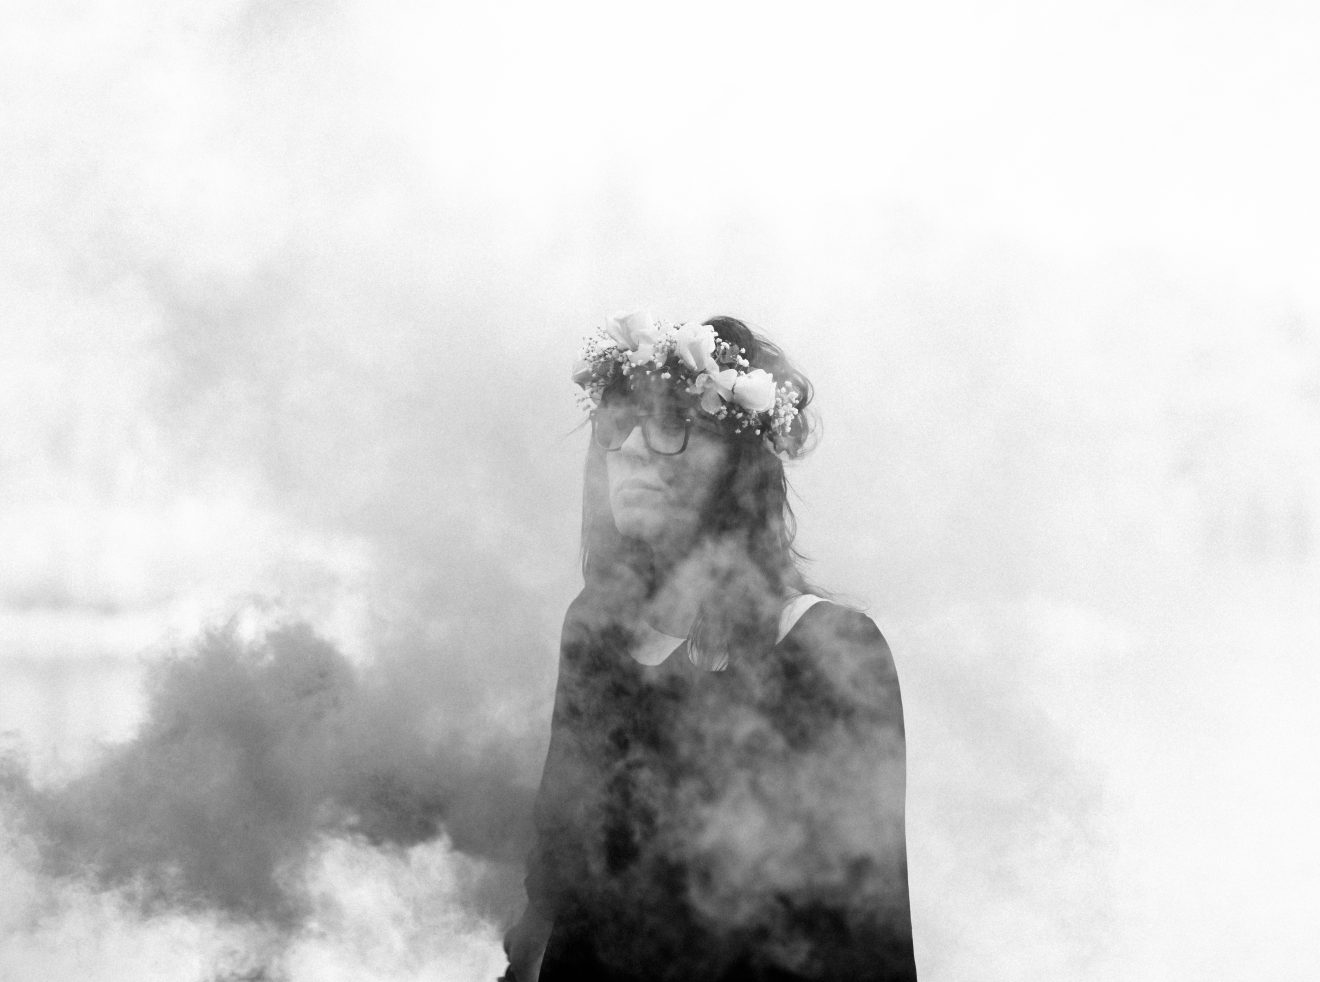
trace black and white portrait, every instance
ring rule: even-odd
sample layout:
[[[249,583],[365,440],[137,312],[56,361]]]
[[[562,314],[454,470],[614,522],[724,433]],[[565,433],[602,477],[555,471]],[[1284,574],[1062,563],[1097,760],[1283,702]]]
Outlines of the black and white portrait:
[[[108,982],[619,982],[1310,979],[1319,961],[1316,799],[1320,554],[1320,11],[1301,3],[814,5],[427,4],[405,0],[15,0],[0,23],[0,979]]]

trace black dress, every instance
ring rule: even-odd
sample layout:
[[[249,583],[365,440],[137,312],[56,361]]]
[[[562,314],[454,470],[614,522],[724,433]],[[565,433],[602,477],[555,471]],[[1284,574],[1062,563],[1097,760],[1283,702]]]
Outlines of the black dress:
[[[627,634],[602,620],[585,592],[571,605],[565,622],[550,745],[535,810],[536,841],[528,865],[528,902],[555,923],[542,965],[541,982],[729,982],[787,980],[890,982],[915,979],[903,824],[904,738],[898,682],[888,646],[871,619],[828,601],[812,606],[771,652],[712,673],[694,667],[682,646],[658,666],[644,666],[627,655]]]

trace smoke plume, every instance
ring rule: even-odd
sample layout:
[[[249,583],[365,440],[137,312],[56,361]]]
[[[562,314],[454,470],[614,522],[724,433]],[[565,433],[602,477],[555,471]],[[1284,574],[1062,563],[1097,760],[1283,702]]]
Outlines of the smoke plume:
[[[521,857],[529,791],[513,745],[470,735],[399,691],[398,683],[379,670],[361,670],[304,624],[289,624],[245,638],[236,619],[149,668],[147,715],[136,738],[107,750],[96,765],[63,785],[37,787],[12,759],[6,763],[2,787],[11,822],[31,838],[41,872],[121,893],[144,915],[193,910],[286,933],[304,925],[313,904],[308,885],[313,863],[330,839],[398,852],[443,836],[458,851],[480,860],[487,873],[468,885],[467,907],[497,918],[507,900],[508,873]]]

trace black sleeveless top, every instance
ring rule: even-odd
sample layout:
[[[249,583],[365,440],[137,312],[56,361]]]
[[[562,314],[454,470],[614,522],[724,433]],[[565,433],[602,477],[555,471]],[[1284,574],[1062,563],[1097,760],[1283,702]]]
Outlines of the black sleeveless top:
[[[550,746],[535,809],[536,841],[528,863],[527,898],[555,924],[542,966],[541,982],[589,982],[793,980],[914,980],[904,829],[904,738],[898,682],[888,646],[871,619],[829,601],[815,604],[771,651],[712,673],[695,667],[682,645],[659,665],[646,666],[629,657],[627,633],[602,622],[584,592],[571,606],[565,621]]]

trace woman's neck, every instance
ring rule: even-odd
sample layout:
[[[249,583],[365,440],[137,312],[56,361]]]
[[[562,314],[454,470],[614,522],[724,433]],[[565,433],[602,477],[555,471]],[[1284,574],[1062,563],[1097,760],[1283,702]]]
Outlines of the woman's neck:
[[[642,604],[641,614],[645,622],[661,633],[679,638],[688,638],[703,605],[720,579],[721,563],[695,549],[676,563],[667,566],[650,598]],[[778,602],[782,603],[798,592],[787,584],[781,584]]]
[[[667,541],[664,549],[657,543],[650,544],[655,586],[651,595],[643,604],[641,614],[646,623],[661,633],[680,638],[687,637],[699,613],[703,590],[702,565],[697,561],[690,542]]]
[[[654,629],[664,634],[680,638],[688,636],[700,610],[702,594],[698,584],[690,577],[669,577],[657,590],[644,606],[642,612],[644,620]]]

